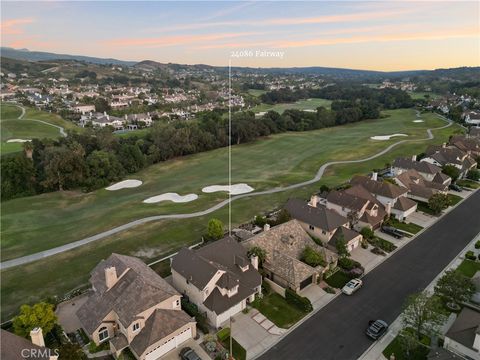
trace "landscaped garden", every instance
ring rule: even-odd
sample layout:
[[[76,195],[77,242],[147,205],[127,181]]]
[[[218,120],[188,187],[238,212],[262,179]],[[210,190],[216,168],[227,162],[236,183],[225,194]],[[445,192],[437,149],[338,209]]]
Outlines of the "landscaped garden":
[[[456,183],[459,186],[468,188],[473,189],[477,189],[480,187],[480,183],[471,180],[465,179],[460,179],[462,180],[457,180]]]
[[[346,283],[351,280],[350,276],[344,272],[340,270],[339,270],[334,273],[325,279],[325,282],[330,286],[334,288],[340,289],[343,288]]]
[[[412,349],[407,353],[402,345],[402,338],[403,334],[401,332],[393,339],[391,343],[387,346],[383,352],[383,354],[388,360],[393,353],[396,360],[426,360],[429,352],[430,339],[428,336],[424,336],[417,346]],[[409,331],[407,329],[403,331]]]
[[[409,223],[401,222],[396,219],[392,217],[388,220],[388,224],[400,230],[408,232],[412,234],[417,234],[421,229],[422,231],[423,227],[419,225],[413,223]]]
[[[457,271],[470,278],[471,278],[475,275],[477,271],[480,271],[480,261],[477,261],[468,259],[464,259],[461,264],[457,267]]]

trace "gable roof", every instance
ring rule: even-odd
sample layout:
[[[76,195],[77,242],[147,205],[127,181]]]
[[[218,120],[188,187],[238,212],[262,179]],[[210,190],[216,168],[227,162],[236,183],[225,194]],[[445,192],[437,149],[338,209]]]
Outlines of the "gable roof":
[[[210,294],[205,301],[204,305],[211,310],[218,314],[222,313],[227,309],[256,292],[256,288],[261,285],[261,275],[250,263],[248,258],[246,249],[231,237],[227,237],[211,243],[197,250],[184,248],[172,259],[172,269],[178,273],[190,282],[200,290],[203,290],[217,272],[222,270],[223,274],[217,282],[216,285],[224,289],[231,289],[238,285],[238,293],[230,297],[222,295],[218,289]],[[246,267],[248,264],[248,270],[242,271],[241,267]]]
[[[415,201],[414,201],[406,197],[399,197],[392,208],[402,211],[406,211],[418,205],[417,204]]]
[[[102,260],[92,271],[90,281],[94,290],[93,294],[88,299],[77,311],[77,315],[85,330],[90,334],[94,332],[110,312],[114,311],[124,326],[129,326],[138,314],[167,299],[174,295],[180,295],[175,289],[139,259],[114,253],[106,260]],[[109,289],[106,288],[105,271],[109,267],[115,267],[118,279],[114,286]]]
[[[369,177],[365,176],[357,175],[352,178],[351,183],[354,184],[359,184],[372,193],[378,195],[394,199],[403,195],[407,193],[409,190],[387,182],[371,180]]]
[[[474,341],[477,334],[480,335],[480,312],[467,307],[464,307],[450,328],[447,332],[445,336],[450,338],[455,341],[469,348],[478,352],[479,351],[473,348]]]
[[[441,172],[441,168],[433,164],[426,162],[418,161],[414,161],[408,158],[396,158],[392,166],[407,170],[409,169],[413,169],[421,173],[432,174],[436,174]]]
[[[344,207],[348,209],[358,211],[362,209],[368,204],[369,200],[350,194],[344,191],[338,191],[334,190],[327,194],[326,198],[328,202]]]
[[[347,244],[352,240],[361,235],[357,232],[348,228],[342,226],[341,228],[340,226],[329,241],[328,244],[333,247],[335,248],[338,240],[342,238],[345,242]]]
[[[195,321],[183,311],[177,310],[156,309],[150,317],[146,320],[145,325],[132,341],[129,346],[140,357],[148,347],[169,335],[189,323],[193,323]]]
[[[0,338],[1,342],[0,351],[0,358],[3,360],[19,360],[36,359],[40,360],[44,359],[48,360],[50,358],[49,353],[53,356],[55,355],[52,350],[34,344],[30,341],[25,338],[19,336],[9,332],[3,329],[0,329]],[[26,349],[33,349],[37,351],[41,350],[41,352],[37,352],[35,356],[30,355],[31,353],[27,351],[22,351]],[[48,353],[44,353],[45,349],[47,349]]]
[[[330,232],[337,229],[338,227],[348,223],[348,219],[342,216],[336,212],[323,206],[312,207],[305,202],[299,199],[289,199],[285,207],[292,217],[308,224]]]

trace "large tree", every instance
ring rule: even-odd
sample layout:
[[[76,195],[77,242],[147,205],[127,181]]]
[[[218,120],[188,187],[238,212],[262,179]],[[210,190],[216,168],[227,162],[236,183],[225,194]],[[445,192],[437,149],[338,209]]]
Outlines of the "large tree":
[[[224,226],[222,222],[218,219],[209,219],[207,230],[207,236],[208,240],[217,240],[224,236]]]
[[[23,196],[27,196],[35,194],[35,170],[32,161],[26,157],[24,153],[2,158],[1,165],[1,196],[2,200],[6,200],[17,197]]]
[[[13,319],[13,326],[15,334],[24,337],[29,337],[30,331],[37,327],[41,328],[44,334],[50,333],[57,322],[57,318],[55,314],[53,305],[45,302],[41,302],[32,306],[26,305],[22,305],[20,308],[20,314]]]
[[[437,193],[437,194],[432,195],[429,200],[428,203],[429,208],[433,211],[434,214],[439,214],[445,209],[449,206],[449,199],[447,195],[441,193]]]
[[[423,336],[431,336],[437,333],[439,328],[443,323],[445,317],[442,313],[442,307],[441,300],[436,296],[429,296],[426,292],[422,292],[409,296],[404,306],[404,310],[402,316],[402,322],[405,328],[412,329],[411,333],[417,341],[421,340]]]
[[[442,167],[442,172],[451,178],[452,178],[452,182],[454,182],[459,178],[460,174],[460,170],[456,167],[452,165],[446,165]]]
[[[454,303],[458,304],[462,302],[468,301],[475,292],[475,287],[471,279],[465,276],[461,273],[455,270],[448,270],[438,281],[435,287],[435,293],[442,295],[446,297]]]

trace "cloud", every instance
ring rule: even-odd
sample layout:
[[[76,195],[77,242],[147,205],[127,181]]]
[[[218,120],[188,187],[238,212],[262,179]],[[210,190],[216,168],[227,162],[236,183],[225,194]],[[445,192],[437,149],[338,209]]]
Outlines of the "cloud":
[[[151,38],[125,38],[106,41],[104,44],[115,47],[141,46],[146,47],[162,47],[179,45],[199,43],[246,36],[258,35],[258,33],[252,32],[241,32],[237,33],[210,34],[192,35],[179,35]]]
[[[23,34],[24,32],[22,25],[28,24],[34,22],[34,18],[20,18],[16,19],[9,19],[1,22],[1,31],[3,35],[14,35]]]

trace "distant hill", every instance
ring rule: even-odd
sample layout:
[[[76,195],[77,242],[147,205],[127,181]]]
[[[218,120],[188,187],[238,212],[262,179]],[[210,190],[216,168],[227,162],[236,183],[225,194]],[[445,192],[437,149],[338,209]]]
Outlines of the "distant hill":
[[[30,51],[27,49],[15,49],[7,47],[1,47],[0,52],[2,57],[6,57],[12,59],[28,61],[39,61],[62,60],[71,60],[82,61],[97,64],[107,64],[127,66],[131,66],[137,63],[134,61],[126,61],[109,58],[101,58],[86,56],[77,55],[61,54],[52,53],[48,52],[34,51]]]

